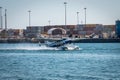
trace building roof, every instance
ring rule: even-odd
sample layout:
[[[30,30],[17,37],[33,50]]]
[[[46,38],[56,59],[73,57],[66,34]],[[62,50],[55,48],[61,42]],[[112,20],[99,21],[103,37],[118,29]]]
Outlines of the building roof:
[[[53,31],[57,29],[63,30],[61,31],[63,32],[61,33],[66,34],[66,30],[62,28],[52,28],[50,29],[49,29],[47,33],[50,34],[52,34],[52,30]]]

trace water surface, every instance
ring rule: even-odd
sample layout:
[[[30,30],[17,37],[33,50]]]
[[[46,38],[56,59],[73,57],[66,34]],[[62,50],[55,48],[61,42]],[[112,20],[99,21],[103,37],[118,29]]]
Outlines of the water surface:
[[[43,47],[39,47],[38,44],[34,43],[27,43],[11,44],[3,43],[5,44],[0,44],[0,80],[120,80],[120,43],[80,43],[75,45],[78,45],[80,48],[80,50],[68,51],[57,50],[50,48]]]

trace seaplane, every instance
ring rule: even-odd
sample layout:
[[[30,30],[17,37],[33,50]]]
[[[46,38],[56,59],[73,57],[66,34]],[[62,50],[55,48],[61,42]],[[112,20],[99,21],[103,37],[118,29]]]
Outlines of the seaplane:
[[[53,48],[57,48],[59,50],[79,50],[79,47],[73,44],[73,40],[71,39],[62,39],[60,40],[51,42],[47,41],[43,44],[47,47]],[[44,45],[39,43],[40,47],[41,46]]]

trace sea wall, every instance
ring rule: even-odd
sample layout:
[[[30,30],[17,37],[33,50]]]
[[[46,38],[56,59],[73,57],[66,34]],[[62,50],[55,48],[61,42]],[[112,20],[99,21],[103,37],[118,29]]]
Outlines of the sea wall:
[[[0,43],[36,43],[41,42],[42,43],[46,41],[56,41],[56,39],[0,39]],[[120,43],[120,39],[74,39],[73,42],[76,43]],[[57,40],[58,40],[58,39],[57,38]]]
[[[77,39],[72,42],[81,43],[120,43],[120,39]]]

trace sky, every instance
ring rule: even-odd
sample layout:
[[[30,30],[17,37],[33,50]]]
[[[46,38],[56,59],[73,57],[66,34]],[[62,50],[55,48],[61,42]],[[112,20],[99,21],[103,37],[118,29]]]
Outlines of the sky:
[[[3,17],[4,18],[5,10],[6,8],[7,10],[7,24],[8,28],[23,29],[25,29],[29,24],[29,12],[27,11],[31,10],[31,26],[44,26],[49,25],[49,19],[50,21],[50,25],[64,25],[65,23],[65,7],[64,2],[68,2],[67,3],[66,7],[67,6],[66,10],[67,14],[67,25],[76,25],[77,23],[77,12],[79,12],[79,23],[85,24],[85,12],[84,8],[86,7],[86,23],[89,24],[99,24],[108,25],[115,24],[115,21],[119,19],[120,19],[120,0],[0,0],[0,7],[2,7],[2,11]],[[3,18],[3,20],[4,23],[4,19]]]

